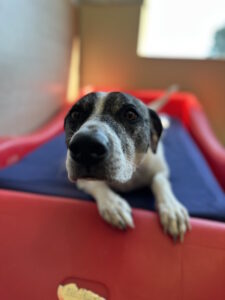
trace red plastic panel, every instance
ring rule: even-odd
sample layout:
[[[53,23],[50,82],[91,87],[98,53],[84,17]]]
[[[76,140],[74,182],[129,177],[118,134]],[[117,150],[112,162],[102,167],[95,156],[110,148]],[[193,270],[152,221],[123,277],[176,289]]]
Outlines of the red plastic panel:
[[[46,300],[57,299],[56,295],[57,287],[60,283],[75,282],[81,287],[89,288],[110,300],[147,300],[151,299],[192,300],[209,300],[214,299],[225,300],[225,224],[198,220],[192,220],[192,232],[187,234],[183,244],[174,244],[168,236],[164,235],[159,223],[158,218],[154,213],[138,210],[134,210],[135,229],[122,232],[112,228],[103,221],[98,215],[95,204],[78,201],[30,194],[1,191],[0,220],[0,235],[1,239],[0,256],[0,291],[1,299],[13,300],[18,299]]]

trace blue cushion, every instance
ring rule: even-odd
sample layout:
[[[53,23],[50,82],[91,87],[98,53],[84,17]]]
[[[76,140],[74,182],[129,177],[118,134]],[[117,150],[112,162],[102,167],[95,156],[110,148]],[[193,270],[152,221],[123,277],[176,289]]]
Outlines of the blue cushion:
[[[192,139],[178,120],[172,120],[170,126],[165,132],[163,139],[165,153],[171,172],[171,181],[174,193],[181,202],[185,205],[192,216],[203,218],[225,221],[225,196],[213,175],[202,155]],[[63,133],[34,151],[16,164],[0,171],[0,188],[31,192],[35,193],[77,198],[84,200],[92,201],[93,199],[89,196],[76,188],[76,186],[68,181],[65,166],[66,148]],[[122,196],[127,199],[133,207],[154,210],[154,200],[151,191],[147,188],[143,188],[138,190],[127,193],[121,193]]]

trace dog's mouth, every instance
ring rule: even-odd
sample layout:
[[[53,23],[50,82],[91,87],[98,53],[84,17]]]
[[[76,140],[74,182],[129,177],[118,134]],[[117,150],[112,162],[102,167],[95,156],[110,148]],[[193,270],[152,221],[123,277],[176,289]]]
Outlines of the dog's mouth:
[[[93,180],[108,180],[110,176],[107,176],[104,165],[101,164],[101,167],[100,165],[92,166],[88,166],[77,164],[71,164],[68,171],[68,177],[70,181],[74,182],[78,180],[78,179]]]
[[[82,176],[74,177],[68,176],[69,180],[74,183],[78,180],[81,179],[94,181],[97,180],[95,181],[100,180],[104,180],[104,178],[97,178],[93,176],[87,175],[88,176],[84,175]]]

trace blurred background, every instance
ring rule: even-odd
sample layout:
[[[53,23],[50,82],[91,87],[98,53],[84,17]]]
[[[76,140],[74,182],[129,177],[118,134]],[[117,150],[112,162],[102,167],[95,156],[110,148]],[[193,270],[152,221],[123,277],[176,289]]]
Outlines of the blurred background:
[[[225,145],[225,7],[224,0],[186,1],[170,0],[88,0],[84,1],[60,0],[0,0],[0,136],[25,134],[40,127],[56,114],[65,103],[74,101],[80,87],[90,86],[107,87],[118,89],[165,89],[173,83],[178,83],[182,90],[194,93],[202,104],[211,125],[218,139]]]

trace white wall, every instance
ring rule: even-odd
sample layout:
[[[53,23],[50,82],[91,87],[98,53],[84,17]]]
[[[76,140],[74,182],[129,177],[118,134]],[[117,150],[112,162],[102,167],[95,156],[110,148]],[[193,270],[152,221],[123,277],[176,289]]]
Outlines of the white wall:
[[[75,10],[70,1],[64,0],[20,0],[16,1],[10,0],[0,0],[0,135],[14,135],[29,132],[37,128],[48,120],[50,116],[55,114],[62,104],[66,91],[72,41],[75,29]]]

